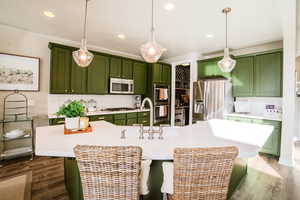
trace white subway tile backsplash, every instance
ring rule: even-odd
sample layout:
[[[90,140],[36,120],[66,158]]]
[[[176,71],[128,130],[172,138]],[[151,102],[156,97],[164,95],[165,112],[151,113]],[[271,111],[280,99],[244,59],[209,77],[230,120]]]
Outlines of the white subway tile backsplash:
[[[52,114],[57,112],[60,106],[69,100],[73,101],[74,100],[82,100],[80,99],[87,101],[91,99],[94,99],[97,103],[98,110],[99,109],[111,108],[124,107],[135,107],[135,99],[136,95],[65,95],[53,94],[49,94],[48,97],[48,114]]]

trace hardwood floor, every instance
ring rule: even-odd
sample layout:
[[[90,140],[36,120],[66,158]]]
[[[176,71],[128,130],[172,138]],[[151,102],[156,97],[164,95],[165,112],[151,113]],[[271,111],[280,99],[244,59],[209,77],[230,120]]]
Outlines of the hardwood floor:
[[[295,167],[291,168],[286,166],[280,165],[276,159],[272,158],[262,155],[257,156],[254,158],[249,159],[248,173],[244,180],[236,191],[231,199],[234,200],[299,200],[300,198],[300,142],[295,143]]]
[[[64,172],[63,159],[61,158],[39,157],[35,157],[33,161],[28,160],[11,163],[4,166],[0,168],[0,179],[12,176],[24,173],[22,172],[32,171],[32,200],[69,200],[65,187],[64,182]]]
[[[296,163],[294,168],[279,165],[276,159],[262,155],[249,159],[248,173],[243,181],[234,194],[231,200],[300,200],[300,142],[296,144],[295,163]],[[64,184],[64,175],[63,158],[35,157],[34,161],[20,161],[8,164],[0,168],[0,179],[19,174],[28,171],[32,171],[32,200],[69,200]]]

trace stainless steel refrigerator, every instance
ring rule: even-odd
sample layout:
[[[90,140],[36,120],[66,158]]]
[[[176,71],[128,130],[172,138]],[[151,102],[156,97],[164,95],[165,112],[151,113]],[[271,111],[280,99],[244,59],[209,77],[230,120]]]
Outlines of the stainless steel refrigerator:
[[[233,103],[234,101],[232,95],[232,86],[231,81],[225,78],[216,78],[212,79],[204,79],[193,83],[193,121],[215,119],[213,118],[223,119],[225,113],[230,113],[233,109]]]

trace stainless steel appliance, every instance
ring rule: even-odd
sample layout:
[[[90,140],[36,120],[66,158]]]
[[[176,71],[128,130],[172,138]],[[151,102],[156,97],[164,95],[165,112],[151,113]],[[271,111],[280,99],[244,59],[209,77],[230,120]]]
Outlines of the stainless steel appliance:
[[[193,83],[193,121],[202,120],[207,120],[215,118],[223,119],[224,113],[232,112],[233,106],[233,98],[231,94],[231,90],[232,86],[229,79],[219,77],[221,78],[208,79],[204,79]]]
[[[134,92],[134,81],[129,79],[111,78],[110,81],[110,93],[115,94],[133,94]]]
[[[169,123],[170,119],[170,98],[171,100],[170,93],[170,87],[166,85],[164,85],[154,84],[153,89],[154,108],[154,123]]]

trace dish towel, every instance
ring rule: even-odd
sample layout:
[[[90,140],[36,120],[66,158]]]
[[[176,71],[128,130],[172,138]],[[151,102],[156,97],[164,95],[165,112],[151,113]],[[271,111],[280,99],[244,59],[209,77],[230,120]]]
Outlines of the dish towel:
[[[164,89],[164,100],[168,100],[168,89]]]
[[[164,111],[165,113],[164,107],[165,106],[159,106],[159,117],[164,117],[165,115],[165,114]]]
[[[142,160],[141,162],[141,166],[140,183],[140,194],[143,195],[147,195],[149,192],[148,186],[148,182],[150,170],[150,166],[152,162],[152,160]]]
[[[161,192],[164,193],[173,194],[173,172],[174,166],[172,162],[163,162],[162,166],[163,170],[163,183],[161,188]]]

